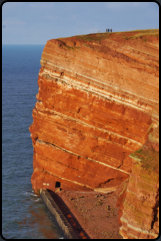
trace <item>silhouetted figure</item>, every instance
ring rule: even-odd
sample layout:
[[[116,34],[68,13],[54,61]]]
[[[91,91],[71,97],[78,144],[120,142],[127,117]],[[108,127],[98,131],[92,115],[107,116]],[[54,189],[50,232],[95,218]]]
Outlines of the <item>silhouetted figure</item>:
[[[112,27],[111,29],[107,28],[109,29],[106,29],[106,32],[112,32]]]

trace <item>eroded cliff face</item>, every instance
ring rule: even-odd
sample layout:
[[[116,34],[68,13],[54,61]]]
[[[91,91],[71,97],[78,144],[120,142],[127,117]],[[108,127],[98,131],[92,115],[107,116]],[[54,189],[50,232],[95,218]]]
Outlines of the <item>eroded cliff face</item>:
[[[120,233],[124,238],[146,239],[153,239],[158,237],[159,231],[159,149],[159,128],[152,127],[149,132],[147,141],[143,147],[138,150],[130,155],[133,160],[132,168],[132,172],[130,176],[129,181],[126,192],[126,196],[123,205],[123,213],[120,220],[122,224],[120,228]]]
[[[37,102],[33,111],[33,123],[30,127],[31,137],[33,142],[34,154],[33,166],[34,170],[31,181],[34,190],[38,193],[41,188],[46,188],[54,191],[58,184],[61,188],[67,190],[89,190],[97,188],[110,188],[115,187],[131,179],[135,172],[132,164],[133,160],[129,155],[140,149],[147,142],[150,126],[158,126],[159,78],[159,62],[158,43],[159,35],[158,30],[150,30],[148,31],[138,31],[119,33],[108,33],[84,35],[60,39],[53,39],[48,41],[43,51],[41,61],[41,67],[38,80],[39,90],[37,97]]]

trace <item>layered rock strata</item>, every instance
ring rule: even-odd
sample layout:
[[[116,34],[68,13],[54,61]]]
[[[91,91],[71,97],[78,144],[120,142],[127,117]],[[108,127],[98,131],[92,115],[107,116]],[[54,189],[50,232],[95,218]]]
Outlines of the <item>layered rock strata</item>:
[[[116,187],[127,180],[132,172],[132,159],[129,155],[142,147],[147,139],[149,127],[152,125],[158,125],[158,101],[159,97],[158,84],[159,75],[158,71],[159,67],[158,44],[158,30],[148,30],[119,33],[108,33],[84,35],[67,38],[49,40],[45,46],[42,54],[41,63],[41,67],[38,80],[39,90],[37,96],[37,102],[33,111],[33,123],[30,127],[31,136],[33,143],[34,153],[32,183],[33,189],[38,193],[40,189],[49,189],[54,191],[58,186],[65,190],[90,190],[104,188],[108,189]]]
[[[123,213],[121,217],[121,222],[120,233],[124,238],[133,239],[153,239],[158,237],[159,231],[159,171],[159,150],[158,152],[159,141],[158,137],[159,133],[158,127],[150,131],[149,137],[147,142],[142,148],[131,154],[131,157],[133,160],[132,172],[129,179],[129,183],[127,187],[126,196],[123,205]]]

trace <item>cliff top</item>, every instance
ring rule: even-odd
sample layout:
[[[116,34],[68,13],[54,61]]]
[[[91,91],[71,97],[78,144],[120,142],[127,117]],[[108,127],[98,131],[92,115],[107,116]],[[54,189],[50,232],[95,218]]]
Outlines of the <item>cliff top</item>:
[[[140,30],[121,32],[114,32],[94,33],[83,35],[78,35],[70,37],[60,38],[55,39],[55,40],[59,40],[65,43],[67,43],[71,41],[73,42],[73,47],[75,46],[76,48],[76,42],[85,43],[97,42],[102,43],[103,40],[107,40],[108,39],[118,41],[125,42],[125,40],[131,40],[135,41],[136,40],[140,40],[145,42],[151,40],[158,40],[159,36],[159,29],[150,29],[146,30]],[[53,40],[48,40],[51,41]],[[75,45],[74,43],[75,41]]]

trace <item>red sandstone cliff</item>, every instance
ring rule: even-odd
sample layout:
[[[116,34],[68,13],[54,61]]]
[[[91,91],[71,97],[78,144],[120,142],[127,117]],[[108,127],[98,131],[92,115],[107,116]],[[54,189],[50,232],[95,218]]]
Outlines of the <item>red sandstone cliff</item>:
[[[33,111],[33,123],[30,127],[31,137],[33,142],[34,152],[32,183],[33,189],[38,193],[41,188],[45,188],[55,190],[57,182],[61,183],[61,188],[67,190],[72,190],[108,188],[112,188],[119,185],[129,178],[129,182],[126,197],[119,199],[124,200],[121,224],[122,235],[129,238],[127,227],[126,202],[135,202],[127,196],[130,189],[131,182],[137,182],[135,192],[142,181],[142,166],[136,170],[133,160],[129,155],[140,149],[148,140],[149,129],[152,125],[154,130],[158,125],[159,79],[159,56],[158,49],[159,35],[158,30],[148,30],[146,31],[138,31],[119,33],[110,33],[94,34],[58,39],[49,40],[45,46],[41,60],[41,67],[38,81],[39,87],[39,91],[37,95],[37,102]],[[156,203],[155,198],[158,188],[158,179],[156,178],[153,183],[155,187],[152,197],[153,201],[152,208],[152,212],[154,212],[153,207]],[[147,147],[152,148],[157,152],[158,142],[155,141]],[[137,172],[141,181],[134,181]],[[153,171],[151,171],[151,177],[153,177]],[[147,195],[151,191],[147,189]],[[140,208],[139,204],[136,209]],[[157,173],[158,169],[154,171]]]
[[[159,128],[151,128],[148,137],[147,141],[143,147],[138,150],[130,155],[133,160],[132,168],[132,172],[130,176],[129,181],[126,192],[126,196],[123,205],[123,213],[121,217],[121,222],[120,233],[124,238],[147,239],[153,239],[158,237],[159,231],[159,153],[158,149],[159,143]]]

